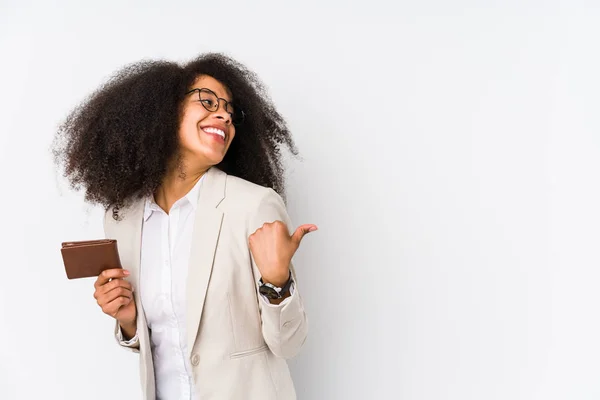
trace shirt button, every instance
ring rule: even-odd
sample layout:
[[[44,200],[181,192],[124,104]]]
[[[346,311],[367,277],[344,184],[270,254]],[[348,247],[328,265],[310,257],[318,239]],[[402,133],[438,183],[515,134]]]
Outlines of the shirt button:
[[[191,359],[191,362],[193,366],[197,366],[199,364],[199,360],[200,358],[198,354],[194,354]]]

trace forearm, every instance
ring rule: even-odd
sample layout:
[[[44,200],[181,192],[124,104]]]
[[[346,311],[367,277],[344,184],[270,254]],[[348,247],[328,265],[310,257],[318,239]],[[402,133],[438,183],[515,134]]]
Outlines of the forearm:
[[[289,228],[292,224],[282,199],[277,193],[270,189],[257,206],[255,212],[249,219],[247,233],[254,238],[254,245],[250,241],[251,264],[260,297],[259,301],[263,338],[271,350],[276,356],[288,359],[294,357],[299,351],[306,339],[308,330],[308,323],[302,300],[300,296],[297,278],[292,260],[288,261],[289,270],[285,269],[272,267],[271,261],[285,262],[285,260],[264,250],[271,239],[260,238],[265,235],[265,225],[280,221],[288,228],[285,233],[289,234]],[[289,277],[291,272],[293,283],[289,293],[285,293],[282,299],[271,300],[264,298],[260,292],[260,280],[267,281],[277,287],[281,287]],[[262,267],[262,271],[258,267],[256,258],[257,254]],[[262,234],[256,235],[260,228]]]
[[[135,321],[134,322],[126,324],[119,323],[123,337],[125,341],[129,340],[135,336],[137,331],[137,325]]]
[[[307,337],[308,323],[305,311],[299,293],[296,292],[289,297],[283,305],[265,304],[261,305],[261,313],[263,329],[263,336],[270,349],[276,356],[288,359],[294,357],[299,351]]]

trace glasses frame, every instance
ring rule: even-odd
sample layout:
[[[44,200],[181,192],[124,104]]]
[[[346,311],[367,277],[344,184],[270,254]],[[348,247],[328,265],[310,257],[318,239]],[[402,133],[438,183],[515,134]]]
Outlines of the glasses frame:
[[[234,113],[232,113],[227,110],[227,106],[231,104],[232,108],[234,103],[230,102],[223,98],[218,97],[216,93],[211,90],[207,88],[193,88],[184,94],[188,95],[194,92],[198,92],[198,99],[205,109],[210,112],[214,112],[218,111],[221,106],[221,99],[224,103],[223,108],[231,117],[232,124],[236,126],[242,125],[245,120],[245,114],[243,110],[236,111],[234,106]],[[201,94],[203,91],[208,93],[214,96],[217,100],[217,106],[213,111],[205,105],[201,98]]]

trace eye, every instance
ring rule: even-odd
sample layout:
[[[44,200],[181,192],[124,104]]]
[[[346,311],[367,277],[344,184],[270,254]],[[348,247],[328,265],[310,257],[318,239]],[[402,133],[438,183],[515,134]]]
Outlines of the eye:
[[[209,107],[213,107],[214,105],[214,101],[210,99],[202,99],[201,102],[205,105]]]

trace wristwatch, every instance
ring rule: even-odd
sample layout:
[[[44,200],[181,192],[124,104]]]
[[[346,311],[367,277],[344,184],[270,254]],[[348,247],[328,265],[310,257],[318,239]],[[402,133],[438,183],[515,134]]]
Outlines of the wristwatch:
[[[291,285],[293,281],[292,276],[290,270],[290,275],[286,283],[282,287],[278,287],[270,283],[265,283],[261,277],[259,281],[260,286],[258,291],[269,299],[279,299],[283,297],[290,289]]]

